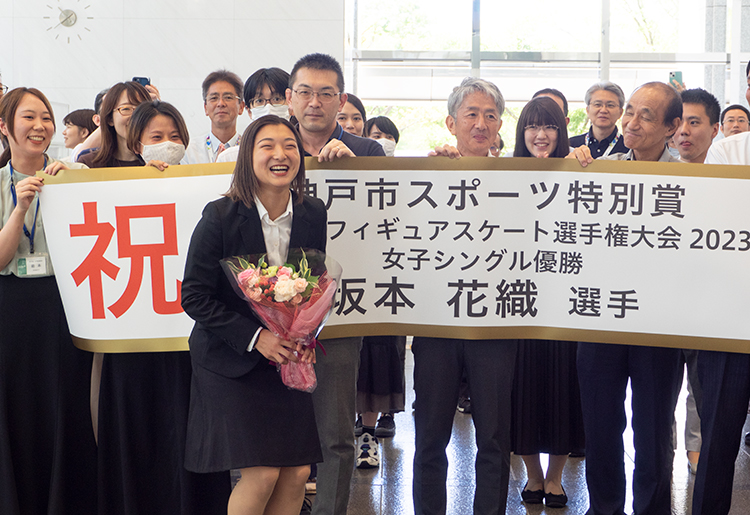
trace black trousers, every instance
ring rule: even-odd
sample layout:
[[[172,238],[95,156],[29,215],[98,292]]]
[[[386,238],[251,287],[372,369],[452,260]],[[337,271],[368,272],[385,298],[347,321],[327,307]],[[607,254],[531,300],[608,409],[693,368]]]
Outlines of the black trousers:
[[[476,475],[476,487],[473,510],[475,515],[500,515],[505,513],[509,480],[511,395],[517,345],[516,340],[465,340],[415,337],[412,347],[415,361],[414,382],[416,394],[415,417],[416,445],[414,463],[413,491],[415,515],[441,515],[446,513],[446,484],[448,461],[445,450],[450,440],[462,373],[465,368],[471,392],[471,406],[476,435],[477,454],[475,463]]]
[[[702,405],[700,409],[702,442],[699,464],[694,486],[692,513],[696,515],[704,514],[719,515],[726,514],[730,511],[735,463],[741,441],[743,426],[747,416],[748,402],[750,398],[750,355],[722,352],[700,351],[698,355],[698,375],[703,391]]]
[[[632,421],[636,462],[633,478],[633,507],[635,515],[671,515],[671,482],[674,453],[672,438],[673,415],[682,380],[681,350],[675,349],[605,344],[579,342],[577,361],[586,443],[586,477],[590,501],[589,515],[624,515],[626,480],[624,466],[624,447],[622,435],[626,427],[625,403],[627,384],[630,379],[632,392]]]

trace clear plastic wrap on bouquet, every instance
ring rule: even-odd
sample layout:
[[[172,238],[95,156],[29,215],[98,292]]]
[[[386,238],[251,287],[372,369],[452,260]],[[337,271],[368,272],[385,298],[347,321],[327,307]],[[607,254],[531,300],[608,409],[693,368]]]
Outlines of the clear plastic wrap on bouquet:
[[[326,254],[314,249],[290,249],[285,265],[279,267],[267,265],[264,254],[245,256],[236,256],[222,260],[221,264],[238,294],[245,299],[264,326],[279,338],[315,348],[317,343],[316,338],[332,311],[341,274],[341,266]],[[311,363],[290,362],[282,365],[277,364],[282,380],[287,387],[311,393],[317,385],[314,367]]]

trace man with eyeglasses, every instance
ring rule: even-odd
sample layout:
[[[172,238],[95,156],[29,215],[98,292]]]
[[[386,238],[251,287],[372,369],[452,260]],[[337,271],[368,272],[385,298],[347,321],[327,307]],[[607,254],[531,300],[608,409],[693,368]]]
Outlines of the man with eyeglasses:
[[[593,84],[585,93],[586,112],[591,124],[589,131],[585,134],[571,137],[569,142],[571,147],[575,148],[585,145],[590,149],[591,155],[595,159],[612,154],[625,153],[629,150],[625,145],[624,140],[618,132],[616,123],[622,115],[625,98],[623,91],[618,85],[611,82],[607,81]]]
[[[623,434],[627,424],[624,405],[629,382],[632,394],[632,424],[636,461],[633,476],[633,511],[637,514],[671,514],[671,483],[674,452],[672,437],[673,416],[683,376],[681,349],[579,342],[577,361],[586,444],[586,476],[590,505],[587,515],[616,515],[625,513],[626,489]],[[622,121],[624,143],[630,148],[629,152],[612,154],[600,159],[611,160],[678,162],[667,150],[666,143],[680,127],[683,113],[683,104],[679,93],[666,83],[650,82],[636,89],[627,103]],[[589,147],[584,145],[575,149],[568,157],[576,157],[584,167],[593,161]]]
[[[721,131],[725,138],[727,137],[749,131],[750,129],[750,111],[742,105],[734,104],[725,108],[721,115]]]
[[[312,511],[312,515],[346,515],[355,458],[355,439],[354,434],[356,385],[362,337],[323,340],[324,352],[317,353],[316,371],[318,386],[312,394],[318,430],[324,461],[317,466],[317,490]],[[344,157],[369,156],[385,156],[383,147],[374,140],[358,137],[348,133],[337,123],[336,116],[346,102],[343,74],[340,64],[330,55],[316,53],[303,56],[293,67],[286,93],[286,100],[296,118],[306,157],[317,157],[319,161],[331,161]]]
[[[370,156],[385,156],[382,146],[374,140],[358,137],[344,131],[336,120],[337,113],[346,105],[347,97],[344,88],[343,73],[340,64],[332,56],[316,53],[303,56],[293,68],[286,96],[292,114],[298,121],[297,127],[302,139],[306,156],[318,157],[319,161],[331,161],[343,157]]]
[[[197,138],[192,138],[181,164],[214,163],[221,152],[240,143],[240,136],[236,128],[237,117],[243,112],[244,103],[241,98],[243,85],[241,79],[235,74],[226,70],[219,70],[211,73],[207,76],[202,85],[202,91],[204,102],[204,110],[211,122],[211,131]]]

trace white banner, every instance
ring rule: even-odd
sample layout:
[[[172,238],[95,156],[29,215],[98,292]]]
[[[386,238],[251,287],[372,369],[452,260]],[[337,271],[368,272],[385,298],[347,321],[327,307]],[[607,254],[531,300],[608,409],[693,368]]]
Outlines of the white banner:
[[[490,160],[507,169],[415,170],[403,165],[445,162],[426,159],[357,160],[371,168],[377,162],[401,167],[388,170],[308,170],[309,190],[328,207],[328,253],[341,263],[344,271],[338,306],[327,327],[328,334],[422,334],[476,337],[503,335],[667,345],[716,347],[716,340],[750,342],[750,328],[744,318],[750,299],[750,203],[750,181],[737,178],[705,178],[694,174],[718,168],[668,164],[596,163],[593,171],[526,170],[530,160]],[[224,173],[214,175],[46,184],[41,204],[50,252],[73,335],[87,341],[186,338],[193,324],[179,306],[178,292],[189,240],[204,205],[228,189],[230,167],[201,166],[201,173]],[[171,167],[175,175],[183,168],[194,173],[197,167]],[[479,161],[462,160],[449,166],[465,166]],[[537,167],[548,166],[551,161],[534,161]],[[637,173],[607,173],[606,168]],[[714,340],[696,344],[695,337]]]

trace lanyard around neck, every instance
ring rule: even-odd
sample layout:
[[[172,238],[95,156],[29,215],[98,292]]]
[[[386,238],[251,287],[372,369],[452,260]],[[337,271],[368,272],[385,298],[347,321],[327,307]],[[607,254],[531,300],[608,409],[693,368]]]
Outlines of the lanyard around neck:
[[[37,203],[35,211],[33,225],[31,231],[29,231],[24,221],[23,229],[24,235],[28,238],[30,246],[30,253],[34,254],[34,242],[37,218],[39,209],[40,200],[37,195]],[[12,198],[15,206],[17,206],[17,196],[14,181],[14,171],[11,163],[9,161],[9,165],[11,184],[10,183]],[[45,155],[43,170],[47,165],[47,158]]]

